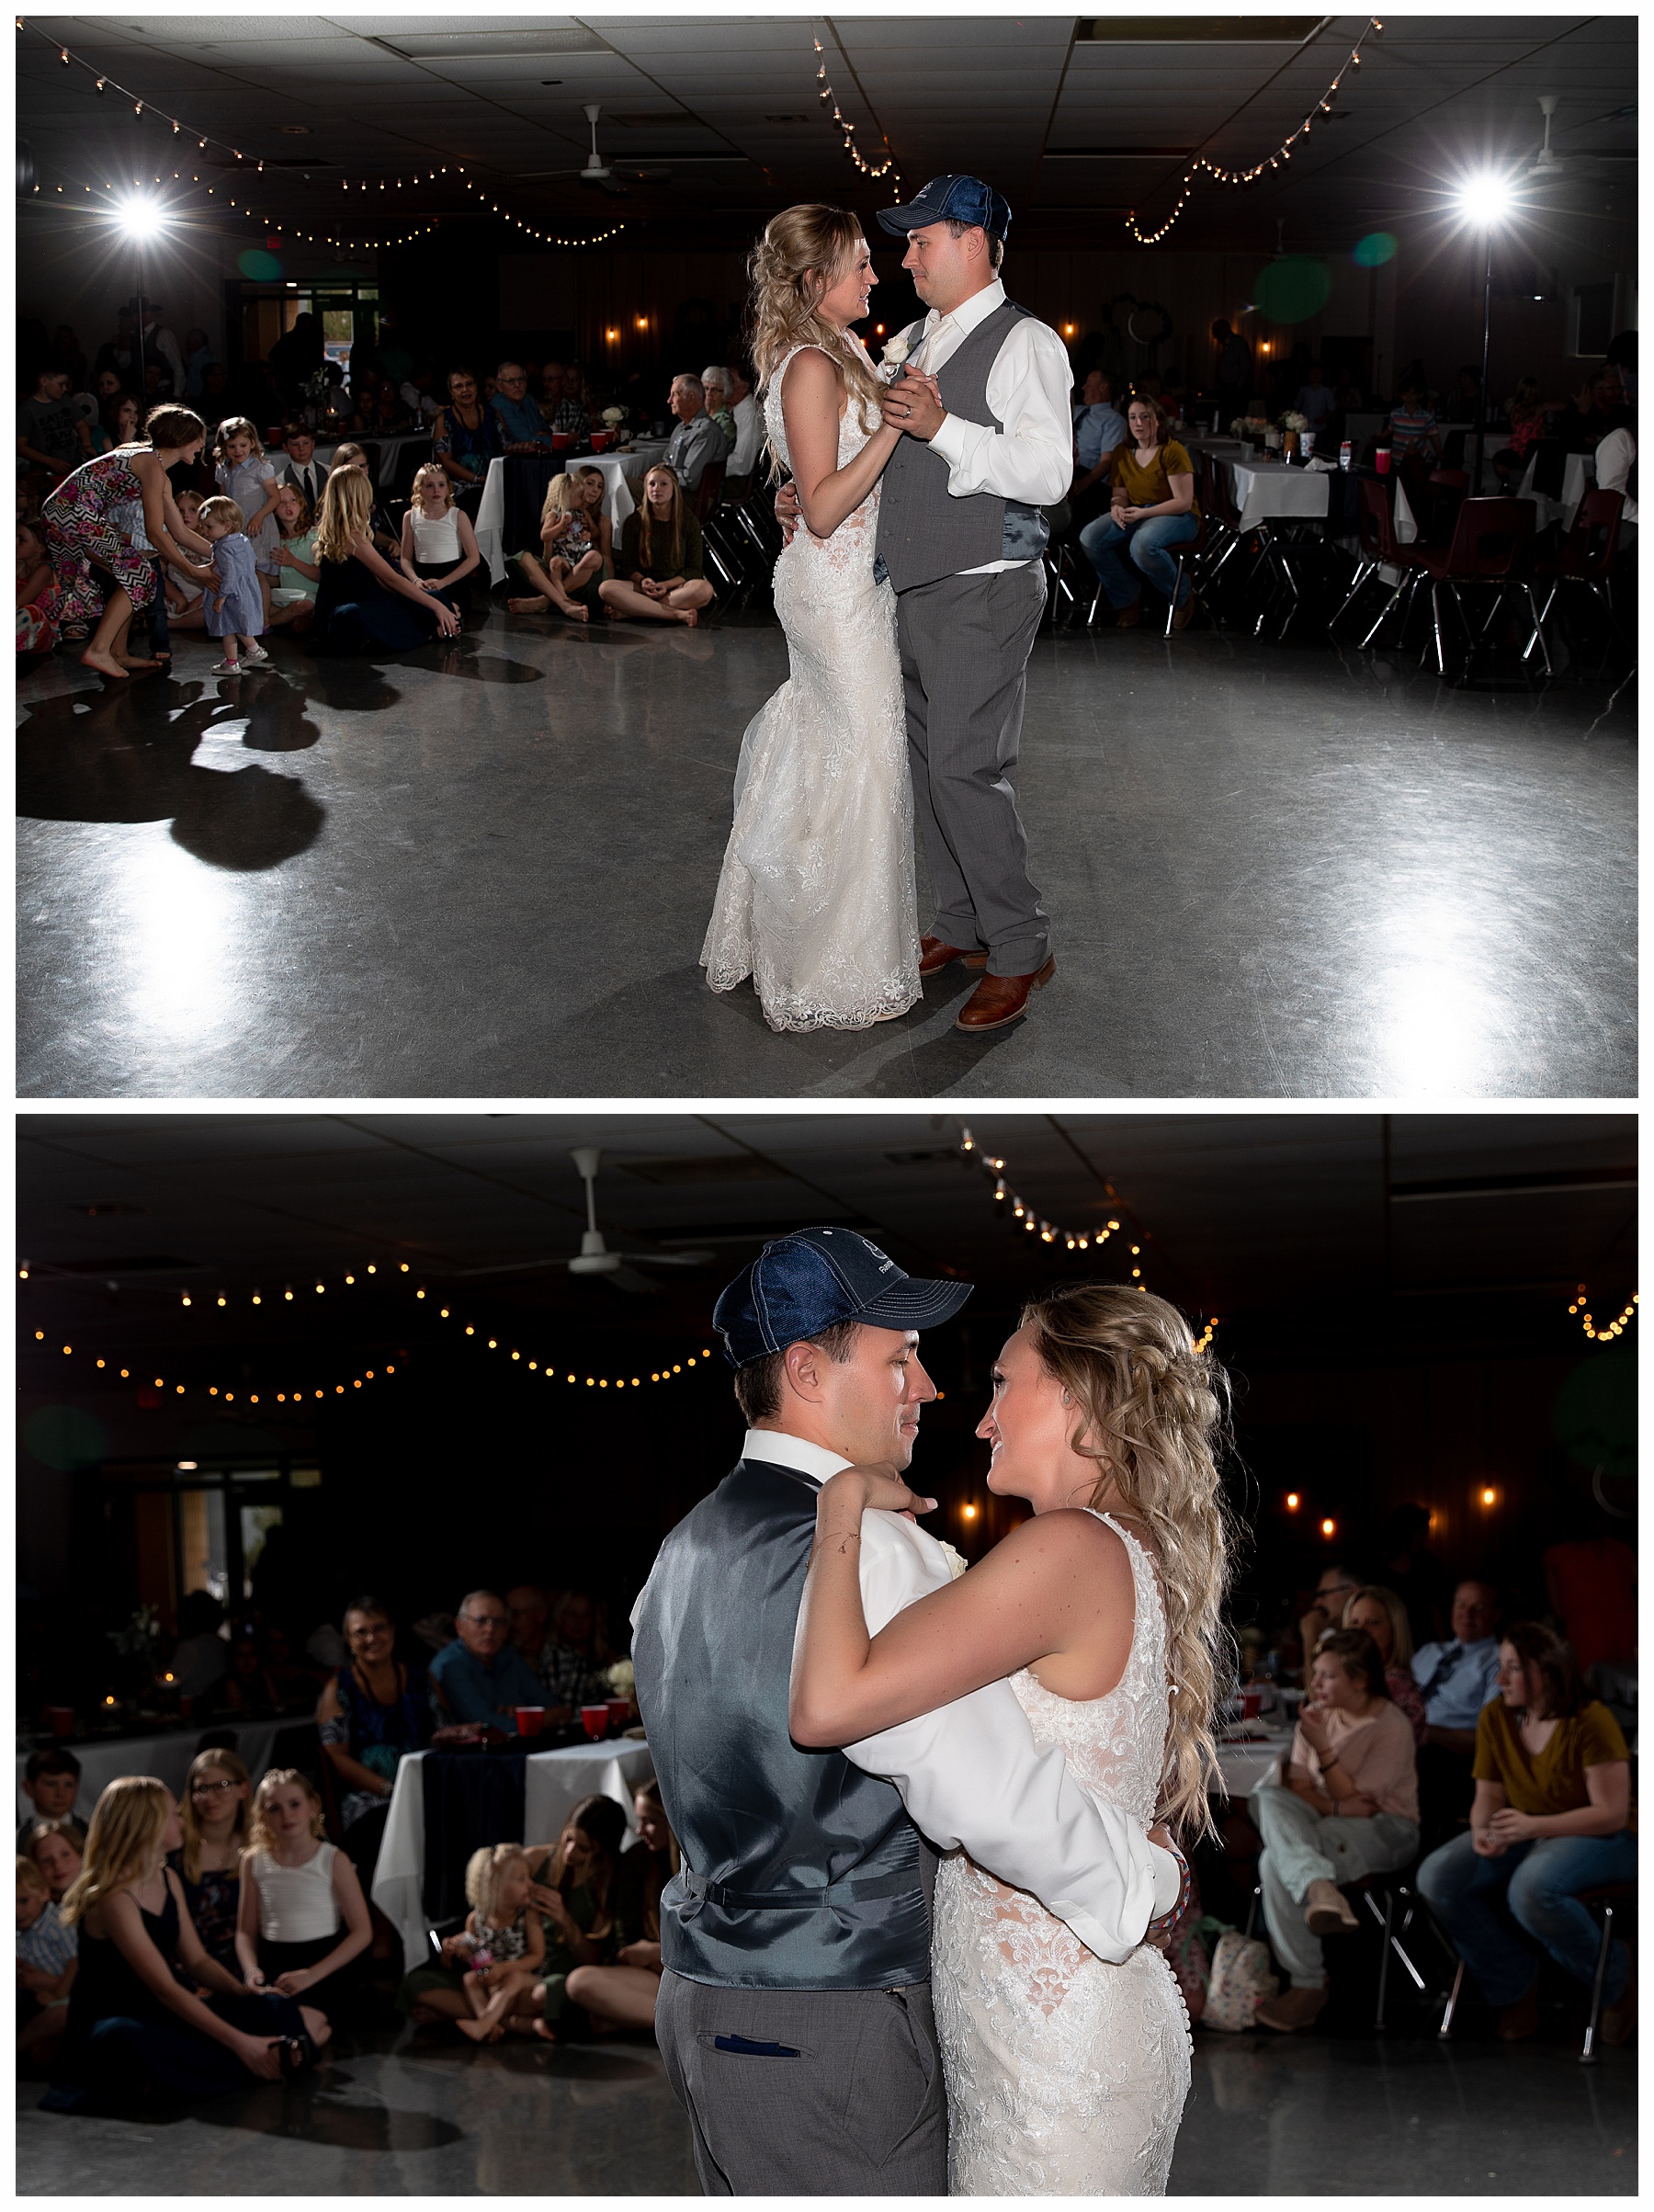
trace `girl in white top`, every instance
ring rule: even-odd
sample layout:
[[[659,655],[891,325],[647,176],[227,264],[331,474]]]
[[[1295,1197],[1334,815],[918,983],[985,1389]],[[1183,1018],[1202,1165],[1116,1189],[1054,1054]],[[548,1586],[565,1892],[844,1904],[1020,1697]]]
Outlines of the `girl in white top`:
[[[401,555],[405,573],[418,580],[423,589],[446,597],[450,587],[477,569],[481,556],[470,518],[454,503],[450,481],[440,465],[429,462],[417,471],[402,528]]]
[[[323,2013],[338,2006],[345,1993],[344,1970],[366,1951],[372,1938],[369,1911],[351,1860],[323,1837],[323,1804],[312,1782],[297,1770],[271,1770],[255,1791],[247,1852],[244,1855],[236,1949],[247,1986],[292,1997],[304,1991]]]

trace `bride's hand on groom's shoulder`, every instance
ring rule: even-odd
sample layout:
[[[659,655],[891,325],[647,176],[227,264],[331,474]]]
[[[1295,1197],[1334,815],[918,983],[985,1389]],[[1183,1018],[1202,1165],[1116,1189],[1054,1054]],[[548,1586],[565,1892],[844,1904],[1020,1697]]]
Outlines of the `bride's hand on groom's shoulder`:
[[[834,1475],[822,1486],[818,1510],[818,1520],[835,1511],[852,1507],[858,1520],[860,1513],[868,1509],[890,1511],[914,1517],[917,1514],[935,1510],[936,1500],[912,1492],[893,1463],[875,1462],[852,1466]]]

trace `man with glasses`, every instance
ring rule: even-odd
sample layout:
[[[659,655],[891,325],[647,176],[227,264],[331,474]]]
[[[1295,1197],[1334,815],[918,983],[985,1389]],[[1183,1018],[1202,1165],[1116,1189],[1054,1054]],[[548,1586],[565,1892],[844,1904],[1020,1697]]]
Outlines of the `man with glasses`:
[[[501,425],[507,454],[520,457],[551,450],[551,431],[533,399],[529,396],[527,373],[521,364],[509,360],[500,363],[495,378],[496,389],[491,403]]]
[[[1299,1630],[1303,1654],[1304,1679],[1307,1685],[1319,1639],[1330,1628],[1341,1628],[1345,1605],[1365,1579],[1355,1568],[1344,1563],[1333,1563],[1322,1570],[1311,1608],[1300,1618]]]
[[[515,1645],[508,1641],[510,1619],[501,1596],[487,1590],[471,1592],[464,1598],[457,1616],[458,1640],[438,1652],[429,1670],[434,1694],[446,1721],[487,1723],[515,1736],[517,1706],[544,1707],[545,1686]]]

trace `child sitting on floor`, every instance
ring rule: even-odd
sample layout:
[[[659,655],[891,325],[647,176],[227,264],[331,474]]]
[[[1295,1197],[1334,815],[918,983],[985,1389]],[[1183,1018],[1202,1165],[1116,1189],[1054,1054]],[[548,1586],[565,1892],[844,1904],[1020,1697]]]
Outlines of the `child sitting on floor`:
[[[62,1924],[44,1875],[32,1858],[17,1858],[17,2045],[19,2060],[43,2064],[55,2055],[66,2026],[68,2000],[77,1969],[77,1941],[74,1930]]]
[[[74,1820],[37,1821],[29,1830],[21,1854],[32,1861],[43,1874],[52,1903],[60,1903],[82,1870],[85,1843],[85,1832]]]
[[[266,1774],[254,1795],[247,1849],[243,1860],[235,1949],[247,1987],[305,2000],[331,2018],[349,2004],[353,1978],[346,1974],[372,1942],[371,1918],[353,1864],[324,1835],[322,1799],[309,1778],[295,1769],[277,1769]]]
[[[544,1936],[539,1916],[528,1911],[531,1878],[527,1855],[521,1844],[506,1843],[478,1850],[467,1864],[466,1894],[474,1908],[467,1919],[464,1939],[455,1947],[470,1961],[461,1987],[475,2017],[458,2022],[461,2033],[479,2042],[499,2040],[504,2032],[504,2021],[537,1979],[544,1960]]]

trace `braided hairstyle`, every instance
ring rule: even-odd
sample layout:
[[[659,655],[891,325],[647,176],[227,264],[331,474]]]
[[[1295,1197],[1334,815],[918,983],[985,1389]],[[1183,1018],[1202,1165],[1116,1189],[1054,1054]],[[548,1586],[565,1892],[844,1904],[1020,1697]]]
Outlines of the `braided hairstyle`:
[[[1197,1352],[1188,1323],[1173,1305],[1139,1288],[1093,1284],[1057,1290],[1025,1306],[1020,1322],[1046,1367],[1071,1395],[1080,1417],[1070,1446],[1080,1456],[1098,1462],[1099,1480],[1091,1503],[1100,1505],[1115,1494],[1146,1523],[1155,1540],[1167,1626],[1170,1712],[1161,1805],[1164,1817],[1195,1836],[1214,1830],[1207,1791],[1218,1774],[1213,1732],[1216,1707],[1234,1678],[1233,1643],[1220,1617],[1233,1540],[1217,1461],[1229,1438],[1229,1380],[1213,1356]]]

